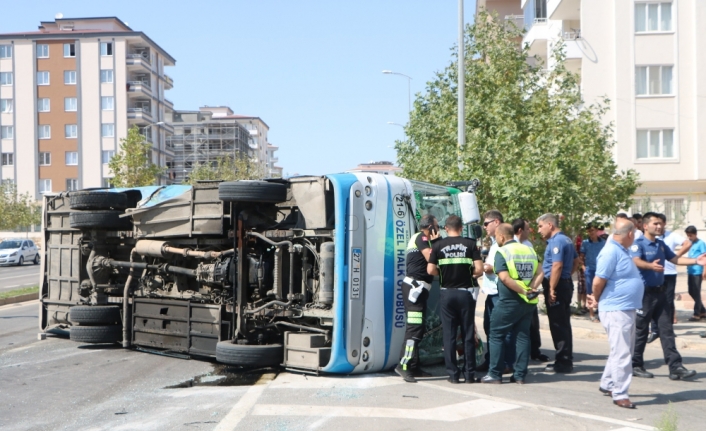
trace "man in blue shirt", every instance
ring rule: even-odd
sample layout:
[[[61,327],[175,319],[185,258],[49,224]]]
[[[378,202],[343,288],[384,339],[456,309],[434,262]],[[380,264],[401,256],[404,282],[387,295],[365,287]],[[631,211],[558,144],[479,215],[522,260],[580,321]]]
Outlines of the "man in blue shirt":
[[[688,281],[688,293],[694,300],[694,314],[690,321],[699,321],[706,317],[706,309],[703,304],[701,296],[701,287],[704,276],[703,266],[699,265],[691,265],[687,267]],[[688,226],[685,230],[688,240],[692,242],[688,252],[688,258],[695,258],[706,252],[706,244],[697,237],[697,229],[693,226]]]
[[[587,296],[589,306],[598,305],[600,320],[608,336],[610,347],[610,353],[601,380],[599,391],[612,396],[614,404],[624,408],[635,408],[629,399],[628,392],[632,376],[632,359],[636,332],[635,328],[636,310],[641,307],[644,288],[640,274],[627,249],[634,241],[635,226],[630,220],[618,218],[616,222],[613,236],[597,256],[595,277],[592,281],[594,293]]]
[[[586,291],[586,295],[593,295],[592,282],[596,271],[597,257],[607,242],[599,237],[597,229],[592,224],[588,224],[586,228],[588,239],[582,241],[580,251],[580,255],[584,268]],[[590,307],[589,308],[590,317],[591,321],[595,321],[594,308]],[[579,297],[579,302],[582,300]]]
[[[566,373],[571,372],[573,368],[573,352],[570,304],[573,296],[573,283],[571,276],[578,263],[578,257],[573,241],[563,233],[559,227],[558,220],[555,215],[547,213],[538,218],[538,231],[547,242],[542,268],[544,273],[543,285],[550,330],[556,351],[555,362],[547,366],[546,371]]]
[[[636,240],[630,248],[631,255],[641,274],[645,288],[641,309],[637,310],[635,351],[633,357],[633,375],[637,377],[652,378],[653,374],[645,370],[643,356],[649,332],[649,323],[653,316],[657,317],[661,343],[665,361],[668,365],[670,370],[669,379],[676,380],[690,378],[696,375],[695,371],[684,368],[682,364],[682,357],[676,349],[672,318],[668,310],[668,304],[664,282],[664,265],[666,260],[678,265],[694,265],[697,261],[692,258],[679,257],[658,237],[664,233],[664,223],[657,213],[649,212],[643,215],[644,236]]]

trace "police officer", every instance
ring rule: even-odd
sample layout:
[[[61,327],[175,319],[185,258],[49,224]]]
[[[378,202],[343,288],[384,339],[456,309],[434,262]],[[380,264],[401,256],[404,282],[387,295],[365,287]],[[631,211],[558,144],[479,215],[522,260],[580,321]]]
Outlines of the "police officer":
[[[475,361],[474,317],[476,302],[473,296],[473,290],[478,286],[476,278],[483,274],[483,263],[475,240],[461,236],[463,225],[461,219],[455,215],[447,217],[445,227],[448,237],[436,241],[432,248],[427,269],[429,275],[440,275],[441,290],[440,295],[440,316],[442,324],[443,341],[445,364],[449,377],[448,381],[455,384],[460,383],[460,371],[457,365],[456,340],[458,326],[460,326],[464,347],[465,366],[464,375],[466,383],[475,383]]]
[[[556,352],[554,364],[547,365],[546,371],[566,373],[573,371],[573,345],[571,324],[570,320],[571,314],[570,306],[573,294],[573,283],[571,276],[579,262],[577,253],[572,240],[562,232],[559,226],[557,216],[547,213],[537,219],[539,233],[547,242],[542,269],[544,273],[543,285],[550,330]]]
[[[664,268],[665,260],[678,265],[687,265],[696,264],[696,259],[677,256],[658,236],[662,235],[664,231],[664,223],[658,214],[649,211],[643,215],[644,235],[635,241],[630,248],[631,255],[641,274],[645,288],[642,303],[642,309],[636,311],[636,332],[635,349],[632,361],[633,369],[633,377],[652,378],[653,374],[645,370],[643,354],[647,341],[650,321],[654,315],[657,318],[661,343],[665,361],[668,365],[670,370],[669,378],[673,380],[686,379],[696,376],[695,370],[687,370],[682,364],[682,358],[676,347],[673,326],[672,315],[669,311],[669,304],[666,294]]]
[[[489,373],[481,379],[482,383],[498,384],[502,382],[502,374],[504,366],[504,341],[507,335],[512,333],[516,342],[512,381],[524,385],[531,350],[530,329],[532,317],[538,301],[536,291],[543,279],[543,271],[538,269],[539,263],[536,254],[532,248],[513,240],[513,226],[509,224],[501,224],[496,231],[496,241],[500,247],[495,257],[494,270],[498,277],[498,291],[499,299],[491,317],[490,328],[489,347],[491,354]],[[529,292],[535,293],[528,297]]]
[[[430,288],[434,276],[427,273],[427,264],[431,250],[431,243],[439,237],[439,224],[433,215],[424,215],[419,222],[421,231],[412,236],[407,246],[406,263],[406,275],[401,286],[406,316],[405,342],[402,349],[400,362],[394,370],[407,382],[416,383],[416,377],[430,377],[431,375],[420,369],[419,362],[419,352],[418,347],[423,337],[425,330],[425,317]]]

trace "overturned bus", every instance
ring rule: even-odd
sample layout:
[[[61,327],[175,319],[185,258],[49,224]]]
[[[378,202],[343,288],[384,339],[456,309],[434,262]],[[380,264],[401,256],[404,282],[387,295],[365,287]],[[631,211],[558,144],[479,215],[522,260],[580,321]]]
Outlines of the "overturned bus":
[[[420,216],[431,212],[442,223],[451,214],[474,213],[475,195],[458,189],[407,180],[398,177],[369,173],[341,174],[255,181],[202,182],[192,186],[181,185],[72,191],[45,197],[43,219],[44,242],[40,288],[40,329],[47,332],[68,332],[72,340],[89,343],[122,343],[123,347],[185,356],[212,357],[221,363],[245,366],[280,366],[304,372],[347,373],[374,372],[392,368],[398,361],[405,325],[401,286],[405,273],[406,247]],[[439,290],[433,288],[423,354],[440,355],[441,342],[435,303]]]

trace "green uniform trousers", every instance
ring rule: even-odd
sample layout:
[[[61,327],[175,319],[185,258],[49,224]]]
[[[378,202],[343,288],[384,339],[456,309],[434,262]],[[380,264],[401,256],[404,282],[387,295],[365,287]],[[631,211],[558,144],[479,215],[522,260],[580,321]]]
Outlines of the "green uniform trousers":
[[[516,380],[524,380],[527,373],[531,346],[530,337],[530,326],[533,313],[536,305],[527,303],[518,298],[508,300],[501,298],[496,305],[491,316],[489,341],[490,363],[488,375],[494,378],[501,378],[505,366],[504,357],[504,339],[511,332],[516,341],[516,351],[514,367],[514,376]]]

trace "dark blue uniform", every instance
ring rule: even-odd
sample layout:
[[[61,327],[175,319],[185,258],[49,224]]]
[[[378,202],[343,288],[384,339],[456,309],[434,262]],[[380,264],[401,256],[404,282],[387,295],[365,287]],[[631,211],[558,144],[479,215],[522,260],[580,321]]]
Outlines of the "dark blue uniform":
[[[571,277],[574,261],[578,257],[572,240],[562,232],[558,232],[548,240],[543,263],[544,278],[543,283],[548,318],[553,341],[556,351],[554,369],[559,372],[571,372],[573,365],[573,342],[570,318],[571,314],[570,306],[573,294],[573,283]],[[560,278],[556,286],[556,301],[551,305],[549,301],[551,271],[553,263],[559,261],[563,262]]]
[[[672,316],[667,309],[669,302],[666,295],[666,289],[664,284],[665,278],[664,273],[651,270],[639,270],[645,286],[645,291],[643,296],[642,309],[636,311],[636,334],[635,349],[633,357],[633,368],[644,368],[644,351],[649,333],[649,324],[653,317],[657,320],[662,348],[665,361],[672,372],[682,366],[682,358],[676,347]],[[664,266],[666,260],[670,260],[677,256],[661,239],[650,240],[643,236],[636,240],[630,248],[631,255],[649,263],[659,260],[659,264]]]

